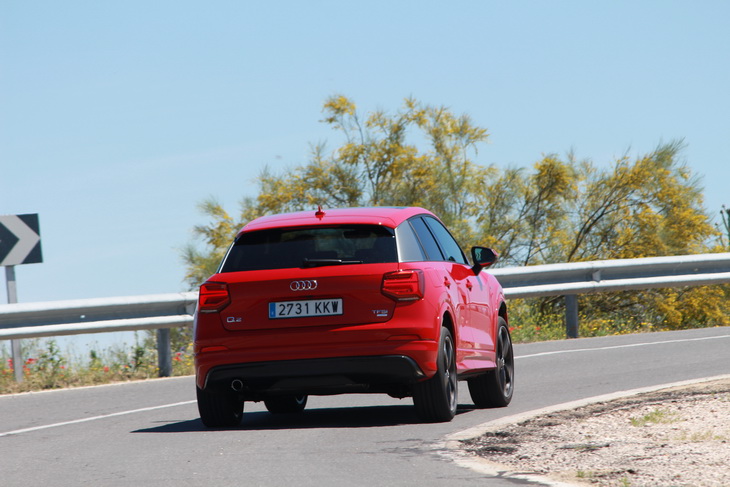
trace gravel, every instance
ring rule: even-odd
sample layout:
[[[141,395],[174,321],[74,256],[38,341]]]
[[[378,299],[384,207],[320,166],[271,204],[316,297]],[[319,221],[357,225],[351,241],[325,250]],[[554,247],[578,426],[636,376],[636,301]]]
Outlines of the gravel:
[[[543,415],[511,425],[506,425],[486,432],[475,438],[460,441],[461,456],[474,457],[488,462],[501,475],[544,481],[553,485],[646,486],[730,486],[730,378],[660,390]]]

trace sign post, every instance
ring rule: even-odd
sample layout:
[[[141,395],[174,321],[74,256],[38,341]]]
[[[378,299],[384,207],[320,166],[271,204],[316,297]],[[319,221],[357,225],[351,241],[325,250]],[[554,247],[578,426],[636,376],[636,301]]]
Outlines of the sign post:
[[[5,266],[8,305],[17,303],[17,286],[15,274],[15,265],[42,263],[38,214],[25,214],[23,215],[0,215],[0,266]],[[20,340],[11,340],[11,344],[14,375],[17,382],[23,382],[23,366],[24,362],[22,357]]]
[[[23,363],[20,344],[21,346],[20,340],[11,340],[11,344],[14,375],[16,382],[22,382],[23,378],[23,371],[22,366],[18,365]],[[5,268],[8,304],[12,304],[17,303],[17,290],[14,265],[5,267]]]

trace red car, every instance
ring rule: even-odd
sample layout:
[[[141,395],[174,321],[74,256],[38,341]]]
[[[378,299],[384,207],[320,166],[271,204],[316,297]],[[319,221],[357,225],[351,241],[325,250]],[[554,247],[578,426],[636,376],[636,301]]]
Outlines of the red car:
[[[308,396],[348,393],[385,393],[397,398],[412,397],[419,416],[427,422],[451,421],[457,409],[458,380],[467,380],[471,397],[477,407],[504,407],[512,400],[514,364],[504,293],[496,278],[482,270],[495,262],[497,254],[489,248],[473,247],[471,264],[453,237],[436,216],[424,209],[379,207],[309,211],[263,217],[250,222],[238,233],[217,273],[201,285],[194,329],[194,344],[198,409],[206,427],[235,426],[241,422],[244,401],[263,401],[271,413],[296,413],[304,410]]]

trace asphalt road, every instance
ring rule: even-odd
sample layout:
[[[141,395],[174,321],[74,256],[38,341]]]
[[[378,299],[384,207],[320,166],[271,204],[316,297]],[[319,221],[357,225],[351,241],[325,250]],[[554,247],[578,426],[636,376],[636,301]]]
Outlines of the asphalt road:
[[[231,430],[206,430],[197,417],[193,379],[189,377],[0,397],[0,486],[52,485],[137,486],[209,485],[222,486],[306,486],[445,485],[516,486],[515,481],[488,477],[461,467],[439,453],[437,446],[445,436],[498,418],[574,400],[636,388],[730,373],[730,327],[516,345],[516,388],[513,402],[508,408],[474,411],[465,383],[461,386],[458,416],[449,424],[418,424],[410,399],[398,400],[379,395],[351,395],[311,398],[305,413],[293,416],[272,416],[259,404],[246,403],[243,425]]]

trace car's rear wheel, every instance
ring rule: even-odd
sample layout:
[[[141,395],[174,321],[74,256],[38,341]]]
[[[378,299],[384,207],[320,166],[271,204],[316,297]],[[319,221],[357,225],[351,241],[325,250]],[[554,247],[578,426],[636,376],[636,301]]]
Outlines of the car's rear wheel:
[[[284,396],[275,396],[265,399],[264,403],[268,411],[273,414],[289,414],[302,412],[306,406],[308,395],[286,395]]]
[[[456,356],[454,343],[451,333],[447,328],[443,327],[441,331],[437,361],[437,372],[432,378],[414,385],[413,392],[414,405],[419,416],[426,422],[446,422],[452,420],[456,412],[458,400],[458,389],[456,365]]]
[[[504,407],[511,403],[514,387],[514,357],[511,339],[506,321],[500,316],[499,321],[496,342],[496,368],[483,375],[468,379],[468,385],[470,394],[475,405],[479,408]]]
[[[208,427],[231,427],[239,425],[242,419],[244,402],[233,393],[217,392],[213,392],[197,388],[197,401],[199,413],[202,421]]]

